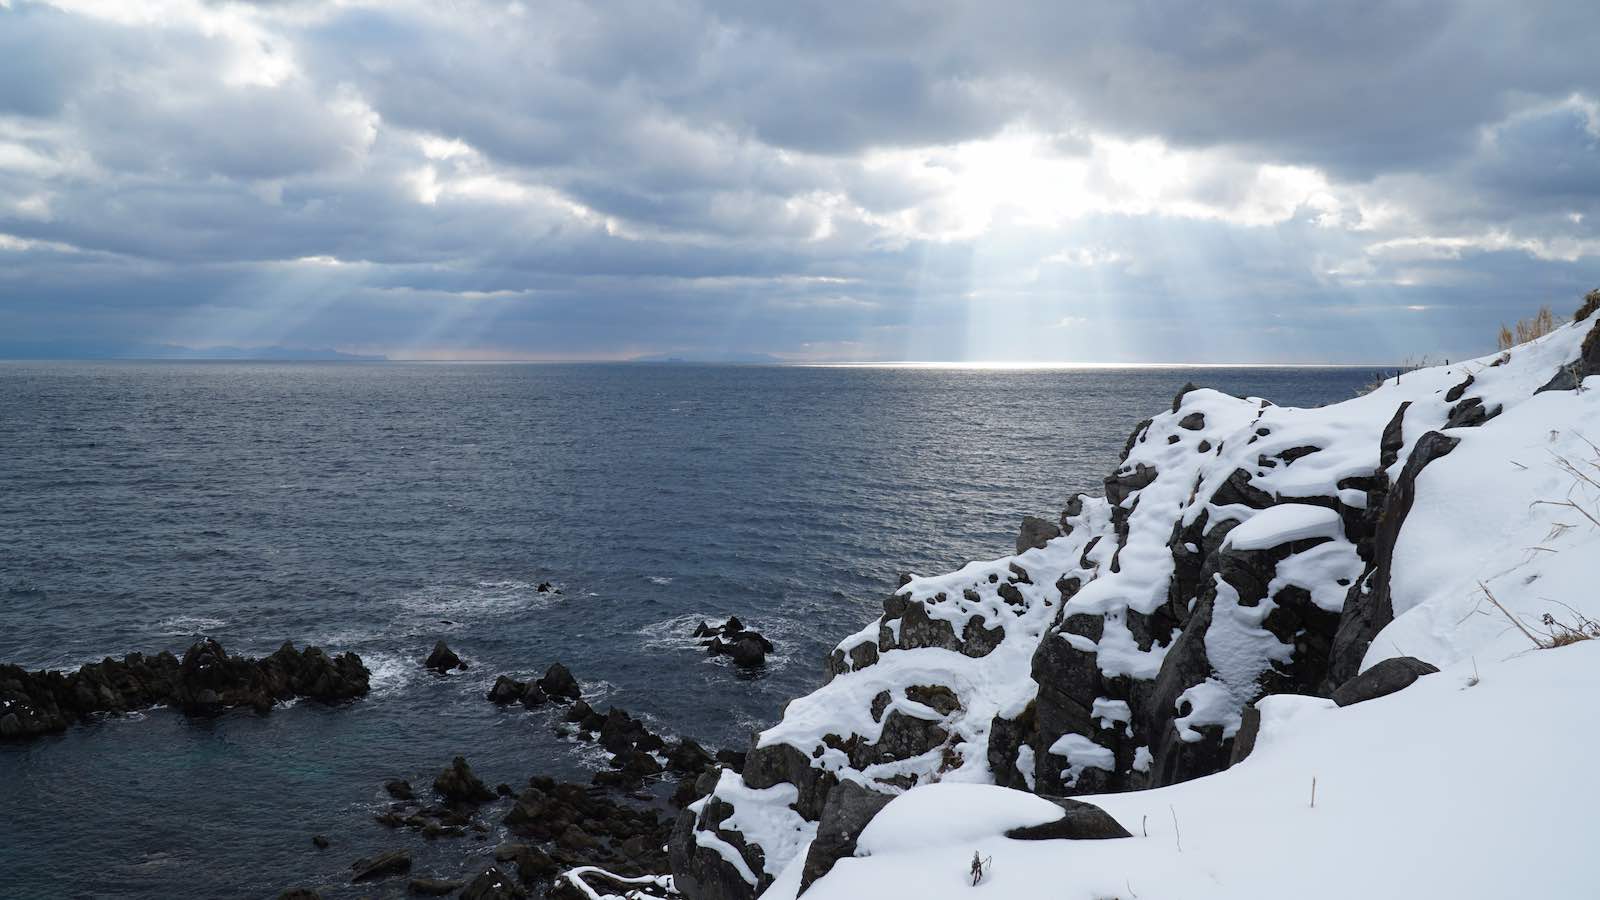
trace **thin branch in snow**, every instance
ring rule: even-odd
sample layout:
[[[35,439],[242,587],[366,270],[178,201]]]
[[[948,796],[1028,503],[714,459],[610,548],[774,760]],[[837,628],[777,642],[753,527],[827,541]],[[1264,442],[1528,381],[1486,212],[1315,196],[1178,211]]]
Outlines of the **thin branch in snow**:
[[[1171,813],[1174,824],[1175,839],[1178,852],[1182,853],[1181,840],[1181,832],[1179,828],[1178,821],[1175,810],[1175,807],[1169,804],[1169,809]]]
[[[1311,780],[1310,808],[1315,808],[1317,780],[1314,775]]]
[[[1484,583],[1480,581],[1479,586],[1487,598],[1537,647],[1542,649],[1545,645],[1537,638],[1514,616],[1502,605]]]

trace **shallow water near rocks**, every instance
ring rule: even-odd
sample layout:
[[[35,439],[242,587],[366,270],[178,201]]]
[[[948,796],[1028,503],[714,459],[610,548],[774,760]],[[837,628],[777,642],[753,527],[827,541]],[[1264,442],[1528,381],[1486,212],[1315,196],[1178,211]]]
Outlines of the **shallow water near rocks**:
[[[271,897],[288,885],[314,886],[328,897],[403,894],[404,880],[353,889],[344,883],[353,859],[404,845],[418,850],[417,872],[453,876],[481,867],[498,838],[426,841],[373,824],[386,778],[410,778],[421,793],[453,755],[464,754],[489,785],[540,773],[585,781],[602,760],[596,748],[552,734],[558,711],[497,708],[483,698],[497,674],[536,675],[557,659],[569,665],[595,706],[622,705],[660,731],[739,749],[793,697],[820,683],[825,651],[876,615],[901,570],[929,574],[1010,552],[1022,514],[1053,516],[1073,491],[1098,492],[1134,423],[1166,407],[1184,381],[1300,406],[1347,399],[1371,373],[1345,369],[1147,369],[1003,371],[632,365],[185,363],[0,363],[0,661],[60,669],[131,651],[181,650],[204,634],[235,652],[263,655],[285,640],[360,653],[373,674],[371,696],[339,708],[299,702],[261,716],[239,710],[212,721],[191,721],[168,709],[104,719],[28,744],[0,744],[0,892],[9,897]],[[699,620],[736,614],[778,645],[765,668],[747,673],[703,655],[689,634]],[[442,638],[473,666],[445,678],[423,670],[420,659]],[[316,832],[333,839],[329,851],[311,847]]]

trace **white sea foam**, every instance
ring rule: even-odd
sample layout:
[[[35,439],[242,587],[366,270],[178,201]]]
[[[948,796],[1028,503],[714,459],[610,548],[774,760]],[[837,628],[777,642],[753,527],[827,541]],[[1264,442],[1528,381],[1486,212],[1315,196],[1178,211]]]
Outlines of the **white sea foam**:
[[[205,635],[228,624],[225,620],[211,617],[191,615],[179,615],[162,619],[154,624],[158,634],[174,636]]]

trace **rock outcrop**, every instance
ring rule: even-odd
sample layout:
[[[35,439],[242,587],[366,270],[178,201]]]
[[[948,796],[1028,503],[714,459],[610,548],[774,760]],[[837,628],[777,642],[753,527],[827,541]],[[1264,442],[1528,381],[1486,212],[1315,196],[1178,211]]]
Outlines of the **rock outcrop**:
[[[300,651],[289,642],[264,659],[230,656],[216,640],[204,639],[190,646],[181,659],[166,651],[149,657],[138,653],[83,666],[75,672],[27,671],[15,665],[0,665],[0,739],[24,739],[64,730],[69,725],[99,713],[125,713],[161,705],[176,707],[191,716],[212,717],[234,707],[248,707],[265,712],[277,703],[300,697],[333,704],[366,695],[371,674],[354,652],[332,657],[316,646]]]
[[[811,880],[852,847],[858,824],[841,813],[866,795],[891,795],[938,780],[985,781],[1059,797],[1166,785],[1216,772],[1248,754],[1255,737],[1255,701],[1275,693],[1315,694],[1350,704],[1401,688],[1427,669],[1427,663],[1384,662],[1374,639],[1400,613],[1390,592],[1398,540],[1432,463],[1445,457],[1470,429],[1495,429],[1508,412],[1544,390],[1576,390],[1587,375],[1600,374],[1600,328],[1588,319],[1494,357],[1405,373],[1348,402],[1301,410],[1186,385],[1168,411],[1137,424],[1100,496],[1074,495],[1056,523],[1029,517],[1019,532],[1016,554],[931,577],[907,577],[883,603],[883,614],[829,654],[824,687],[789,704],[782,720],[753,739],[742,774],[725,770],[679,818],[670,847],[678,889],[693,900],[750,900],[800,858]],[[1064,819],[1034,829],[1040,838],[1112,837],[1122,830],[1108,817],[1064,803]]]

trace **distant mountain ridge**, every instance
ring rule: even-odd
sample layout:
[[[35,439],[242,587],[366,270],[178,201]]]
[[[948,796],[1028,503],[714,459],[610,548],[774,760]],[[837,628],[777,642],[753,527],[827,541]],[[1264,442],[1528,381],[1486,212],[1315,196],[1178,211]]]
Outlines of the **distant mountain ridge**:
[[[144,343],[114,345],[106,344],[62,342],[38,343],[0,343],[0,359],[62,359],[85,360],[134,359],[203,360],[369,361],[386,361],[388,357],[378,354],[355,354],[328,348],[303,348],[279,346],[253,347],[224,346],[199,348],[172,344]]]

